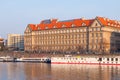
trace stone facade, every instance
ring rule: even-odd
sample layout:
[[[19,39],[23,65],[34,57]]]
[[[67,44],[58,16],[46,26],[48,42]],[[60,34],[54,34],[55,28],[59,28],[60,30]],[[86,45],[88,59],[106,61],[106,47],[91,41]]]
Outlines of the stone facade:
[[[65,21],[58,21],[55,19],[51,20],[47,20],[43,21],[39,24],[29,24],[26,28],[24,34],[24,43],[25,51],[38,51],[55,52],[78,52],[82,53],[89,52],[104,52],[119,51],[120,49],[120,22],[106,18],[101,17],[97,17],[94,19],[77,19]]]

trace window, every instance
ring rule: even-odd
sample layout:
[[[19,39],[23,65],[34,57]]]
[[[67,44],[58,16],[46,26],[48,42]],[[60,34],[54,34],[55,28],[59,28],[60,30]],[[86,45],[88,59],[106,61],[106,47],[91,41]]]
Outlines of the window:
[[[92,43],[94,43],[94,39],[92,39]]]
[[[84,39],[83,42],[84,44]]]
[[[107,61],[109,61],[109,58],[107,58]]]
[[[102,57],[101,59],[100,57],[98,61],[102,61]]]
[[[48,29],[47,25],[45,28],[46,29]]]
[[[67,26],[63,25],[62,28],[63,26],[63,28]]]
[[[79,43],[81,43],[81,40],[79,40]]]
[[[56,26],[53,26],[53,28],[56,28]]]
[[[96,37],[98,37],[98,33],[96,33]]]
[[[82,26],[86,26],[86,24],[84,23],[82,23]]]
[[[92,28],[92,31],[94,31],[94,28]]]
[[[74,23],[73,25],[72,23],[71,27],[75,27]]]
[[[98,26],[97,22],[95,25],[96,26]]]
[[[97,44],[96,46],[96,50],[98,48]]]
[[[111,61],[113,61],[113,58],[111,58]]]
[[[96,28],[97,31],[100,31],[100,28]]]
[[[92,37],[94,37],[94,33],[92,33]]]
[[[98,43],[98,39],[96,39],[96,43]]]
[[[100,33],[100,37],[102,37],[102,33]]]
[[[118,58],[114,59],[117,61],[118,61]]]
[[[82,34],[82,37],[84,37],[84,34]]]

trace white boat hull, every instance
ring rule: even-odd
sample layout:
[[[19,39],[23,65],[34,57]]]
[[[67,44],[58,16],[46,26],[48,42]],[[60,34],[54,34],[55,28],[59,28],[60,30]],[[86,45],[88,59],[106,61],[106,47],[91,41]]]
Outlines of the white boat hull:
[[[91,56],[87,57],[89,56],[86,57],[52,57],[51,60],[51,64],[88,64],[101,65],[120,65],[120,57],[118,56],[114,57],[116,56],[112,57],[108,56],[110,57],[97,57],[95,56],[96,57]]]

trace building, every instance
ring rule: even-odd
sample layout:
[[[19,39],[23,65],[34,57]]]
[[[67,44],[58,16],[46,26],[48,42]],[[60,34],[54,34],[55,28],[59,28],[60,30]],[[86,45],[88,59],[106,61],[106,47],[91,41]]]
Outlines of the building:
[[[8,38],[7,43],[8,48],[12,50],[24,50],[24,36],[19,34],[8,34]]]
[[[76,52],[81,53],[90,52],[88,53],[95,52],[109,52],[120,51],[120,21],[112,20],[107,18],[101,17],[97,17],[93,19],[84,19],[86,18],[75,19],[63,21],[58,21],[57,19],[45,20],[41,21],[41,23],[39,24],[28,24],[28,25],[25,30],[24,35],[24,46],[25,51],[38,51],[55,52]]]
[[[0,51],[3,51],[4,47],[4,39],[2,38],[0,38]]]

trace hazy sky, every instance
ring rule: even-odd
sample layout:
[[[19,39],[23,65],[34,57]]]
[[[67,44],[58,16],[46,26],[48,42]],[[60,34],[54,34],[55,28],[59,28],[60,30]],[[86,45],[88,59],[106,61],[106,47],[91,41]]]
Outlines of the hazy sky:
[[[23,34],[26,27],[29,23],[33,23],[36,24],[40,23],[41,20],[46,19],[52,18],[56,18],[60,20],[66,20],[71,19],[84,17],[87,18],[94,18],[97,16],[107,17],[111,19],[115,19],[120,20],[120,0],[0,0],[0,36],[4,38],[7,38],[7,34],[10,33],[18,33]]]

